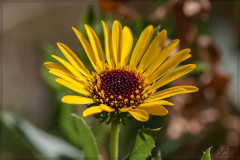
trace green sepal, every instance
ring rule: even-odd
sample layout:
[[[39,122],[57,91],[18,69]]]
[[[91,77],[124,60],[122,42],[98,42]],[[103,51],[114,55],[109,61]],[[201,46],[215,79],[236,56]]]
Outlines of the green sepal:
[[[101,123],[110,124],[114,118],[114,123],[117,124],[121,124],[126,125],[125,121],[127,120],[125,119],[131,119],[131,117],[129,117],[129,113],[127,112],[121,112],[115,111],[110,113],[108,112],[103,111],[103,112],[93,115],[95,117],[93,118],[99,119],[100,124]],[[90,107],[89,104],[88,107]]]

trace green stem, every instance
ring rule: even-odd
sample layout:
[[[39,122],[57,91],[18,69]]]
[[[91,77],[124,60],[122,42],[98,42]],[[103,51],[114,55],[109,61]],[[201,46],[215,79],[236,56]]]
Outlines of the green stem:
[[[111,160],[118,160],[118,147],[119,131],[119,124],[115,124],[114,121],[114,119],[111,123],[111,127],[110,140],[111,141],[110,144],[111,142],[110,146],[111,148],[110,147]]]

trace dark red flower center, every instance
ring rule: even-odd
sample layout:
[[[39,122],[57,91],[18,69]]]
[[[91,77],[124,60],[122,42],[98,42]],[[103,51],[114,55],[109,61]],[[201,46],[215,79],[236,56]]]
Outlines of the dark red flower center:
[[[127,107],[135,107],[142,103],[144,99],[145,98],[143,94],[144,88],[144,79],[139,75],[134,72],[132,72],[124,70],[119,70],[115,69],[117,70],[106,71],[102,72],[99,79],[95,78],[95,80],[93,84],[98,87],[92,87],[91,91],[95,100],[101,104],[105,104],[112,107],[116,109],[118,108]]]
[[[129,97],[133,94],[136,94],[135,91],[140,89],[138,88],[141,84],[141,83],[134,73],[131,73],[127,71],[115,70],[116,71],[112,71],[104,73],[100,78],[101,80],[101,89],[108,95],[113,95],[116,97],[122,96],[122,98],[131,98]]]

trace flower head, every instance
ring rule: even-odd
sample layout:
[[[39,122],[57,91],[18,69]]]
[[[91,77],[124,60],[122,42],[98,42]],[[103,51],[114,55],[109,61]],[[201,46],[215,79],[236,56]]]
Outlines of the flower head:
[[[86,104],[89,106],[83,113],[83,117],[96,114],[101,117],[118,116],[121,120],[123,116],[131,115],[136,119],[140,121],[147,121],[149,118],[149,114],[162,116],[168,114],[168,110],[164,106],[173,104],[163,99],[179,94],[199,91],[197,87],[191,86],[177,86],[158,91],[157,89],[192,71],[196,66],[193,64],[189,64],[176,68],[179,63],[191,57],[189,53],[191,49],[184,49],[168,59],[169,55],[179,43],[178,39],[174,40],[165,47],[164,44],[167,34],[165,30],[161,31],[155,38],[152,38],[153,34],[153,26],[149,25],[143,30],[133,50],[132,51],[133,41],[132,31],[126,26],[122,27],[118,21],[114,21],[111,34],[106,24],[102,21],[105,45],[105,55],[99,40],[97,36],[91,27],[85,24],[85,28],[88,36],[89,43],[85,38],[77,29],[73,28],[83,47],[94,69],[91,74],[74,52],[65,45],[61,43],[57,43],[58,46],[68,61],[68,62],[54,55],[51,56],[63,65],[60,65],[50,62],[43,63],[48,68],[50,73],[59,77],[54,80],[58,83],[82,95],[67,95],[62,98],[62,102],[70,104]]]

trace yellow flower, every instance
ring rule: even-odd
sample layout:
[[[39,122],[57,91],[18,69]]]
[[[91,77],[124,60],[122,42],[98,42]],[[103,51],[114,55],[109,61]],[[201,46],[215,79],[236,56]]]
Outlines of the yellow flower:
[[[130,28],[126,26],[122,27],[118,21],[114,21],[111,34],[106,24],[102,20],[105,44],[105,55],[99,40],[96,34],[90,26],[84,25],[90,42],[90,44],[77,29],[73,28],[74,31],[81,43],[95,71],[90,73],[74,52],[65,45],[61,43],[57,43],[58,46],[68,61],[54,55],[51,56],[60,62],[63,66],[50,62],[43,63],[48,68],[50,73],[60,77],[55,79],[56,82],[72,90],[81,94],[80,96],[68,95],[63,97],[61,102],[71,104],[91,104],[92,106],[83,111],[83,117],[104,112],[109,112],[117,114],[130,114],[139,121],[147,121],[149,118],[149,114],[161,116],[168,114],[168,110],[163,105],[174,105],[163,99],[179,94],[199,91],[197,87],[191,86],[177,86],[159,91],[155,91],[159,88],[192,71],[196,66],[193,64],[184,65],[178,68],[174,68],[181,62],[191,57],[189,53],[191,49],[186,49],[182,50],[168,59],[169,55],[179,43],[178,39],[174,40],[164,48],[164,43],[166,39],[166,30],[161,31],[152,41],[153,31],[154,29],[152,25],[147,26],[142,32],[132,52],[133,38]]]

